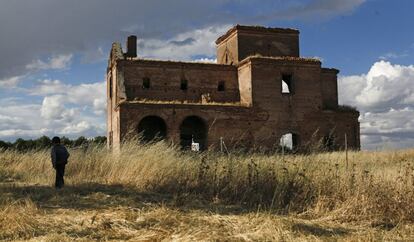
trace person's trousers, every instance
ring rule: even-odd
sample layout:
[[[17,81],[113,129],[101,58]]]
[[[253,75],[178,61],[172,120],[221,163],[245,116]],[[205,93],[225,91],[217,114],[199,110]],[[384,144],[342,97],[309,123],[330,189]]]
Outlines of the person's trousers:
[[[58,188],[62,188],[64,185],[64,176],[65,168],[65,164],[56,164],[56,174],[55,187]]]

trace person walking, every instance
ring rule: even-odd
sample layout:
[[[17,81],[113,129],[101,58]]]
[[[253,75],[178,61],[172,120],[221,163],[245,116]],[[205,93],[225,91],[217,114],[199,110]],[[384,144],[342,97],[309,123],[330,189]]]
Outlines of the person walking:
[[[56,171],[55,188],[58,189],[62,188],[64,185],[64,177],[65,167],[68,162],[68,159],[70,155],[66,148],[62,145],[59,137],[53,137],[52,139],[52,143],[53,145],[51,151],[51,158],[53,167]]]

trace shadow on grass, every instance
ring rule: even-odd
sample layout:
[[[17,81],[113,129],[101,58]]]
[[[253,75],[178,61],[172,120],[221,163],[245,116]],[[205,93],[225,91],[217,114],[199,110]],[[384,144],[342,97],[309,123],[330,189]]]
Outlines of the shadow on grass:
[[[17,175],[12,176],[11,174],[6,172],[7,171],[0,170],[0,183],[9,183],[14,182],[19,179],[21,178]]]
[[[319,237],[324,237],[343,236],[349,234],[352,232],[351,230],[339,227],[322,227],[318,225],[313,225],[301,223],[297,223],[292,226],[292,230],[308,235],[313,235]]]
[[[153,206],[165,206],[169,208],[176,209],[184,212],[194,210],[198,210],[223,214],[240,214],[255,211],[239,206],[226,205],[203,200],[194,195],[185,195],[177,196],[169,194],[164,194],[138,191],[136,188],[122,185],[110,185],[91,183],[72,186],[67,186],[61,190],[57,190],[53,187],[41,185],[30,185],[6,184],[4,183],[0,185],[0,202],[13,200],[30,199],[41,208],[46,209],[60,209],[93,210],[111,208],[127,207],[140,209],[141,208]]]

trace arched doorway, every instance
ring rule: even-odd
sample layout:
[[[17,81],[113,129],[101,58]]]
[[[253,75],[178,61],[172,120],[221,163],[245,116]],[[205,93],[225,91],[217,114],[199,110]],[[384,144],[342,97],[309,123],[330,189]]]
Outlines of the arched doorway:
[[[299,144],[299,137],[297,134],[293,133],[287,133],[281,136],[279,146],[286,152],[293,152],[297,151]]]
[[[185,118],[181,124],[180,127],[180,143],[182,148],[185,149],[190,149],[191,147],[192,140],[196,143],[200,143],[200,150],[202,150],[206,149],[207,128],[205,124],[204,120],[199,117],[195,116],[190,116],[186,118]]]
[[[138,132],[141,136],[142,141],[144,142],[157,141],[161,140],[165,138],[167,133],[167,128],[165,123],[163,119],[157,116],[147,116],[141,120],[138,126]]]

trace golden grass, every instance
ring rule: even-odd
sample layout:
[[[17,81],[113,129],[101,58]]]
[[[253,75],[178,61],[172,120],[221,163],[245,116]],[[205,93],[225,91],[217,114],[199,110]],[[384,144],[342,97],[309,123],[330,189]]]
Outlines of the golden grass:
[[[102,147],[73,150],[66,172],[66,188],[56,192],[52,187],[54,174],[50,164],[49,151],[42,151],[22,153],[8,151],[0,152],[0,240],[66,241],[79,240],[180,240],[232,240],[241,241],[268,240],[280,241],[369,240],[414,240],[414,150],[379,152],[350,152],[347,166],[344,153],[340,152],[304,155],[281,155],[233,153],[226,155],[209,152],[198,154],[181,152],[161,142],[148,145],[138,145],[133,141],[124,144],[120,154],[114,154]]]

